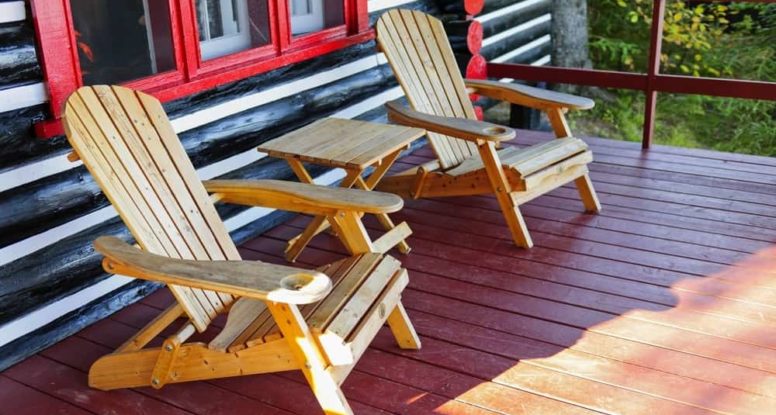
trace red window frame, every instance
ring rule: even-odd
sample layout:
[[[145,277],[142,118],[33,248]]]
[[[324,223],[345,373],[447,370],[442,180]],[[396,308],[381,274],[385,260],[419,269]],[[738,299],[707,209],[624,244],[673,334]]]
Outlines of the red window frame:
[[[196,13],[191,0],[167,0],[169,5],[176,69],[124,83],[124,85],[145,91],[164,101],[168,101],[304,60],[372,39],[373,32],[369,27],[367,0],[344,0],[344,24],[302,36],[292,36],[290,32],[289,0],[255,0],[268,2],[269,23],[273,43],[202,62],[200,55]],[[36,34],[39,58],[47,84],[49,95],[49,105],[52,118],[34,125],[37,137],[48,138],[63,134],[61,119],[64,102],[70,94],[83,85],[69,0],[31,0],[31,7]]]

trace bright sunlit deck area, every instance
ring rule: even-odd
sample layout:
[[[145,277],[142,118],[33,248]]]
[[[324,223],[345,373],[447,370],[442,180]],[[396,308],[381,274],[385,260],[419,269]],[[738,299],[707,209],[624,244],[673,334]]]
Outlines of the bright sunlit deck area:
[[[408,222],[413,231],[410,255],[393,254],[409,269],[410,283],[402,298],[424,344],[420,351],[398,350],[387,328],[383,328],[342,388],[358,414],[560,414],[575,413],[680,414],[769,414],[776,405],[776,159],[660,146],[642,152],[639,144],[586,137],[596,158],[589,168],[604,210],[598,215],[584,214],[574,186],[564,186],[521,207],[536,246],[529,250],[515,248],[493,196],[409,200],[394,219]],[[133,305],[0,373],[0,413],[311,414],[321,411],[300,372],[168,385],[159,391],[149,388],[103,392],[87,387],[87,371],[96,358],[111,352],[174,300],[164,288]],[[283,263],[284,242],[301,231],[309,219],[298,217],[241,246],[243,258]],[[345,250],[331,234],[317,236],[297,262],[311,268],[345,256]],[[431,160],[433,154],[426,147],[398,161],[397,171]],[[552,138],[544,133],[519,131],[517,143],[523,146]],[[376,220],[366,220],[376,230]]]

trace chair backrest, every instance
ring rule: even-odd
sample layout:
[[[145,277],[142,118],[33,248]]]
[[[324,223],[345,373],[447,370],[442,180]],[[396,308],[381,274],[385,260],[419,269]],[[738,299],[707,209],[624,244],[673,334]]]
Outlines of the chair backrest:
[[[377,43],[385,55],[411,106],[417,111],[442,116],[472,119],[477,119],[441,21],[422,12],[399,9],[393,9],[383,14],[376,23]],[[478,153],[476,145],[467,141],[435,133],[428,133],[429,139],[442,167],[447,168],[455,166]]]
[[[175,258],[203,260],[239,260],[240,256],[204,187],[172,127],[160,102],[152,96],[122,87],[105,85],[82,87],[70,96],[65,105],[64,124],[68,140],[123,220],[142,249],[153,253]],[[204,290],[175,286],[169,287],[198,330],[203,331],[215,316],[226,309],[235,300],[231,295]]]

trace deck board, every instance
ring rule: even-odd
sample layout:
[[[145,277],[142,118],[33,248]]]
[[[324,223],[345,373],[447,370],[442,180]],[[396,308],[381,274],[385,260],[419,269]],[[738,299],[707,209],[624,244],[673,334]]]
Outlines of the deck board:
[[[383,329],[343,387],[357,414],[603,414],[770,414],[776,406],[776,212],[776,159],[660,146],[643,153],[637,143],[590,138],[595,160],[590,171],[604,209],[600,215],[584,215],[574,187],[566,186],[530,202],[522,209],[536,246],[528,251],[514,248],[494,198],[486,196],[410,201],[393,218],[407,221],[413,230],[411,255],[396,255],[410,271],[410,283],[403,300],[424,344],[422,351],[402,351],[394,346],[389,330]],[[0,413],[23,413],[26,400],[45,413],[222,413],[319,414],[313,397],[300,374],[292,372],[168,386],[159,391],[146,388],[105,393],[86,387],[87,368],[99,356],[109,352],[173,301],[169,292],[161,290],[0,374]],[[243,257],[281,263],[285,240],[299,232],[309,219],[299,216],[240,247]],[[301,255],[298,264],[311,267],[344,256],[344,250],[333,236],[321,234]],[[429,160],[432,152],[424,148],[396,163],[398,169]],[[518,142],[524,145],[547,139],[545,134],[520,131]],[[201,338],[211,337],[224,321],[219,318]],[[380,226],[369,218],[366,225],[373,234]]]

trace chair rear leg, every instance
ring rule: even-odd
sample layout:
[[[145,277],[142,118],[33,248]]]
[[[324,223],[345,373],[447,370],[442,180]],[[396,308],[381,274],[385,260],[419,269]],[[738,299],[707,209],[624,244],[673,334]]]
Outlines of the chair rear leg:
[[[594,188],[589,176],[587,173],[574,180],[581,199],[587,212],[596,213],[601,211],[601,206]]]
[[[386,320],[400,348],[405,349],[414,349],[416,350],[421,348],[421,343],[412,323],[409,318],[400,300],[394,309],[390,314]]]

